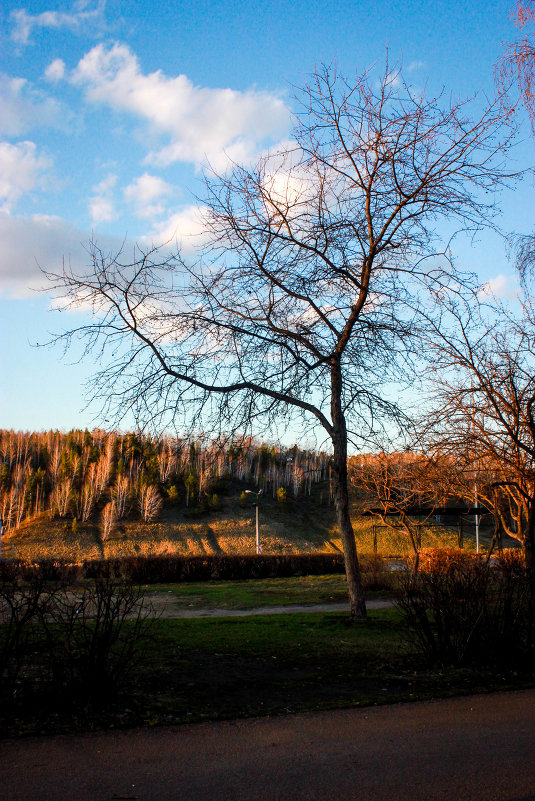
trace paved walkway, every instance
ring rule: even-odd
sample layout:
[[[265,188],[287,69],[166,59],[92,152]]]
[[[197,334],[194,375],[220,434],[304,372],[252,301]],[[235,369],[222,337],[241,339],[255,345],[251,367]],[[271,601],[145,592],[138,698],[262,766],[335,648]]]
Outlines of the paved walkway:
[[[535,801],[535,690],[354,710],[343,710],[229,722],[69,736],[58,736],[0,742],[0,796],[3,801],[197,801]]]

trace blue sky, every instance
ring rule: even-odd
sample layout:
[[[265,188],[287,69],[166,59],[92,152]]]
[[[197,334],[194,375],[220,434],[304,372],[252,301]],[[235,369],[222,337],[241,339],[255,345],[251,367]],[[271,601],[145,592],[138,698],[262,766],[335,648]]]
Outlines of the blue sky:
[[[150,2],[144,0],[65,3],[33,2],[26,5],[4,0],[0,21],[0,427],[26,430],[96,426],[95,409],[84,411],[83,383],[91,380],[92,363],[61,360],[59,351],[32,347],[48,339],[48,332],[70,327],[72,317],[50,312],[50,298],[33,290],[43,283],[39,268],[60,269],[63,257],[83,266],[88,257],[83,247],[93,235],[98,242],[112,245],[125,239],[163,240],[175,234],[185,238],[194,228],[192,209],[206,159],[220,167],[228,155],[245,161],[289,135],[292,87],[302,85],[316,64],[335,62],[346,75],[384,62],[386,46],[392,61],[402,59],[406,75],[416,86],[461,97],[493,89],[493,67],[505,43],[516,35],[508,2],[423,2],[363,2],[300,0],[289,2]],[[459,255],[467,267],[478,270],[483,281],[512,274],[501,241],[486,237]],[[531,185],[503,198],[504,227],[521,231],[531,230],[533,202]],[[518,152],[519,165],[527,166],[532,147],[528,142]]]

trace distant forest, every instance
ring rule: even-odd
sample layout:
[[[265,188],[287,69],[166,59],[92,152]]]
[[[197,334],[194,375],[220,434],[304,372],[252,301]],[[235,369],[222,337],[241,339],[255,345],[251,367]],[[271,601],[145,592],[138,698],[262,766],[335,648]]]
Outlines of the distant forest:
[[[190,506],[217,508],[219,500],[213,489],[215,480],[225,477],[249,483],[273,495],[288,492],[294,496],[310,494],[312,485],[330,478],[330,456],[326,453],[271,445],[248,438],[226,441],[180,438],[167,436],[153,437],[138,433],[124,434],[97,429],[92,431],[73,430],[67,433],[52,431],[35,433],[0,430],[0,508],[5,532],[17,528],[26,521],[47,514],[52,518],[70,518],[74,524],[98,520],[105,536],[119,519],[137,517],[147,522],[156,521],[165,502]]]

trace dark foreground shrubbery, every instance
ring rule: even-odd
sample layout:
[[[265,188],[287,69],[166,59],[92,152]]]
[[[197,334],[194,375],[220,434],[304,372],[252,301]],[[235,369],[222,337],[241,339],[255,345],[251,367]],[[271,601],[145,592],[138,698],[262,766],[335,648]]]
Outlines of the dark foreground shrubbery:
[[[526,667],[532,665],[535,656],[534,596],[520,552],[506,552],[491,563],[484,557],[457,550],[435,550],[421,556],[417,572],[408,569],[403,575],[401,594],[398,604],[404,615],[409,635],[431,662],[454,665],[473,664],[485,666]]]
[[[317,554],[181,556],[177,555],[133,556],[120,559],[86,561],[80,565],[75,565],[59,560],[41,560],[29,563],[15,560],[0,561],[0,577],[19,576],[26,580],[39,576],[46,581],[73,585],[86,579],[112,578],[141,585],[219,580],[240,580],[336,574],[344,574],[343,554]],[[360,560],[363,582],[366,589],[391,589],[395,577],[386,570],[386,562],[380,555],[361,555]]]
[[[283,555],[221,555],[191,556],[171,555],[133,556],[107,560],[89,560],[80,565],[71,564],[63,560],[44,559],[27,562],[20,560],[0,560],[0,577],[20,576],[27,580],[37,575],[45,580],[72,584],[81,579],[114,578],[140,584],[169,583],[216,580],[236,580],[344,573],[344,563],[342,554],[287,554]],[[368,561],[373,561],[376,573],[378,557],[363,560],[363,570],[367,569]]]
[[[48,569],[18,570],[3,564],[0,577],[0,697],[4,713],[32,704],[37,707],[61,709],[103,706],[116,697],[126,686],[148,632],[150,611],[138,586],[106,576],[94,579],[74,588],[59,580],[50,580]]]
[[[213,580],[240,580],[340,573],[344,572],[343,556],[336,554],[298,554],[294,555],[237,555],[129,557],[122,560],[121,569],[126,579],[142,583],[184,582]]]

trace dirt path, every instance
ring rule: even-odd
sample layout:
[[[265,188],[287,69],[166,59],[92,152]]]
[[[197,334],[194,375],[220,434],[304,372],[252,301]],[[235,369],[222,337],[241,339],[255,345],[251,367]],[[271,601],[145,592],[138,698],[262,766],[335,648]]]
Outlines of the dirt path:
[[[349,609],[347,603],[301,604],[293,604],[272,606],[268,605],[247,609],[228,609],[219,607],[201,608],[190,608],[175,600],[172,595],[161,593],[148,593],[146,598],[158,616],[164,618],[236,617],[240,617],[271,614],[304,613],[345,612]],[[388,599],[375,599],[367,601],[368,610],[391,608],[394,601]]]
[[[294,715],[229,722],[69,736],[31,738],[0,743],[0,784],[2,801],[176,801],[181,798],[187,801],[535,801],[535,690],[390,706]]]

